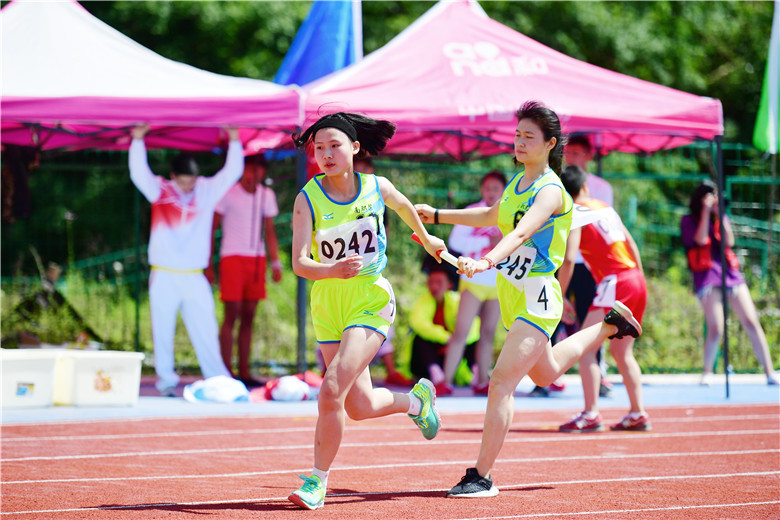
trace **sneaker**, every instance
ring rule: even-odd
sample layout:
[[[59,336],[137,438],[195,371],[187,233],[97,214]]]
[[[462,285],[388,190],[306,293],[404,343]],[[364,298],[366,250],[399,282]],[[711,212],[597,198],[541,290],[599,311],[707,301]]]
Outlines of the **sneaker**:
[[[394,373],[389,373],[385,379],[385,385],[391,385],[409,387],[413,386],[414,382],[404,376],[399,372],[392,372]]]
[[[298,475],[305,482],[300,488],[289,495],[288,500],[305,509],[314,510],[324,506],[325,489],[319,477],[312,475],[312,476]]]
[[[582,433],[603,431],[604,427],[602,423],[602,419],[600,414],[596,414],[596,416],[591,418],[586,415],[586,412],[581,412],[568,422],[559,426],[559,431],[573,433]]]
[[[489,395],[488,394],[489,388],[489,382],[487,382],[483,384],[477,384],[473,386],[472,387],[472,388],[474,395],[485,396]]]
[[[613,393],[611,388],[603,381],[600,383],[599,392],[599,396],[609,398],[613,396]]]
[[[780,383],[778,379],[776,374],[772,373],[773,374],[767,374],[767,385],[772,386],[779,385]]]
[[[160,391],[160,395],[163,397],[177,397],[177,387],[175,386],[173,387],[168,387],[161,390]]]
[[[638,418],[633,418],[629,415],[626,415],[620,422],[610,426],[610,429],[614,431],[648,431],[652,429],[647,412],[643,412]]]
[[[549,390],[552,391],[559,392],[564,391],[566,387],[565,383],[561,380],[556,380],[556,381],[551,384],[550,383]]]
[[[248,377],[240,377],[238,380],[242,382],[248,389],[253,388],[257,388],[265,385],[265,383],[250,376]]]
[[[411,393],[422,400],[422,405],[420,415],[413,415],[409,414],[409,416],[420,429],[424,437],[429,440],[433,439],[437,434],[441,426],[441,420],[438,412],[435,407],[436,389],[431,381],[422,377],[417,384],[413,387]]]
[[[699,385],[701,386],[705,386],[709,387],[712,383],[713,375],[712,373],[703,373],[700,380]]]
[[[498,488],[494,486],[491,478],[480,476],[475,468],[468,468],[466,474],[457,485],[447,492],[447,497],[462,498],[472,498],[491,497],[496,496],[499,492]]]
[[[618,329],[616,333],[610,336],[609,339],[616,338],[620,339],[627,335],[636,338],[642,333],[642,327],[634,317],[630,309],[621,302],[617,300],[612,309],[608,312],[603,321],[608,324],[615,325]]]
[[[549,397],[549,392],[548,388],[539,386],[538,385],[527,395],[530,397]]]
[[[451,396],[454,391],[453,387],[449,384],[443,381],[435,385],[436,396],[440,397],[444,397]]]

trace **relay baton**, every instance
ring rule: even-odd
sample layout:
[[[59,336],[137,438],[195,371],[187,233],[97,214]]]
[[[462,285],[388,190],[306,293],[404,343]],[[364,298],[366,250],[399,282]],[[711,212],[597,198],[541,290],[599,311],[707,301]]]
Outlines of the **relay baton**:
[[[438,253],[441,259],[449,263],[457,268],[458,266],[458,259],[454,255],[443,249],[436,252]],[[423,245],[418,235],[414,231],[410,237],[416,242],[421,245]]]

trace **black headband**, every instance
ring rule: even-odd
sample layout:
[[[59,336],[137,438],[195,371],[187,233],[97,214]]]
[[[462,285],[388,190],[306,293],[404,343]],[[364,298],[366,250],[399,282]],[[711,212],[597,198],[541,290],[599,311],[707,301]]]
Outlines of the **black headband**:
[[[357,132],[354,126],[346,119],[337,115],[329,115],[322,118],[312,125],[307,132],[311,135],[312,139],[315,136],[316,132],[324,128],[335,128],[345,133],[353,142],[358,140],[357,137]]]

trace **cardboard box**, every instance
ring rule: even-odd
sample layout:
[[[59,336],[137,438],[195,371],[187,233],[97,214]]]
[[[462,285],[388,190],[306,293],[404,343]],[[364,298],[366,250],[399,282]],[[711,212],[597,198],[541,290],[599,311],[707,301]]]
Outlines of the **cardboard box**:
[[[56,364],[65,351],[61,349],[48,349],[33,348],[29,349],[0,349],[0,364],[2,368],[2,381],[0,388],[2,394],[1,401],[3,408],[41,407],[52,406],[53,400]]]
[[[141,364],[144,357],[144,353],[117,351],[95,351],[67,350],[56,364],[54,395],[53,400],[55,405],[90,406],[132,406],[137,403],[140,390]]]

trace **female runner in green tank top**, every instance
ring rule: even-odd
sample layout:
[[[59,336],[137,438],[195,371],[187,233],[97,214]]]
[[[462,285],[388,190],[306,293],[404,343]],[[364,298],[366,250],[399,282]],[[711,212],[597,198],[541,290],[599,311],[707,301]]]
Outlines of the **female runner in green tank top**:
[[[592,344],[594,349],[610,336],[640,335],[641,327],[628,308],[618,302],[601,323],[582,330],[552,348],[550,338],[560,319],[563,307],[560,287],[554,275],[562,263],[572,219],[573,202],[555,172],[561,169],[563,142],[560,121],[554,112],[540,103],[532,101],[525,103],[515,114],[518,120],[514,142],[515,162],[524,167],[508,184],[501,199],[492,207],[437,210],[427,205],[416,205],[422,222],[459,224],[481,227],[498,225],[505,237],[481,260],[459,257],[459,271],[469,276],[493,268],[500,272],[497,283],[502,320],[508,333],[491,375],[481,446],[476,465],[446,495],[453,497],[491,497],[499,493],[489,474],[511,425],[514,409],[513,394],[521,379],[528,374],[538,386],[548,386],[573,365]]]
[[[384,341],[395,316],[395,300],[390,284],[381,274],[387,262],[385,250],[387,244],[383,221],[385,206],[394,210],[421,238],[426,250],[440,261],[436,251],[446,250],[444,241],[428,234],[409,200],[385,178],[353,171],[353,159],[379,153],[394,134],[395,125],[356,114],[338,113],[323,117],[295,140],[300,148],[311,146],[322,173],[310,180],[298,195],[294,203],[292,265],[296,275],[315,281],[311,291],[311,310],[315,333],[327,367],[318,399],[318,418],[315,432],[314,467],[311,476],[301,476],[305,483],[289,496],[290,501],[306,509],[316,509],[323,506],[329,469],[338,451],[343,435],[346,414],[355,421],[398,413],[408,413],[427,439],[435,438],[441,422],[435,407],[435,388],[429,380],[421,379],[408,394],[392,392],[385,388],[373,388],[368,366]]]

